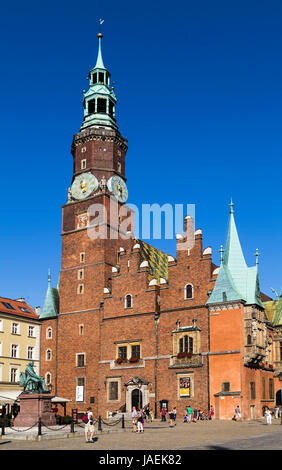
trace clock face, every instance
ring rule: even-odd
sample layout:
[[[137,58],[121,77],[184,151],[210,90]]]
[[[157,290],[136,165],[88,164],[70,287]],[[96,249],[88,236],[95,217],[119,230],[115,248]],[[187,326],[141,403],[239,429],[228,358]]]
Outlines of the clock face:
[[[71,194],[74,199],[79,199],[77,200],[83,199],[89,196],[92,192],[97,190],[98,186],[98,181],[96,177],[90,173],[84,173],[77,176],[74,181],[71,188]]]
[[[108,181],[108,183],[107,183],[109,191],[113,193],[118,200],[120,202],[124,202],[127,200],[128,196],[128,192],[127,187],[123,179],[118,176],[112,176]]]

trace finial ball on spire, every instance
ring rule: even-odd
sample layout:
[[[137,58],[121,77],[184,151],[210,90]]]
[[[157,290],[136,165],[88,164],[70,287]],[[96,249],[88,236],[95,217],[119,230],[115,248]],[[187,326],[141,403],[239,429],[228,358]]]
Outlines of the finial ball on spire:
[[[97,36],[99,38],[103,38],[103,34],[99,32]]]

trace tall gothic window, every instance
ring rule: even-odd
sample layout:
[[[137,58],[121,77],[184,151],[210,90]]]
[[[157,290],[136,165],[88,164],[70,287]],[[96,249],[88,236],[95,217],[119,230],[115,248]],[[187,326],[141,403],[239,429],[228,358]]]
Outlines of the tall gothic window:
[[[184,298],[187,299],[192,299],[193,297],[193,286],[192,284],[188,284],[185,286],[184,293]]]
[[[182,352],[193,353],[193,338],[186,335],[184,337],[180,338],[179,343],[179,350],[180,354]]]

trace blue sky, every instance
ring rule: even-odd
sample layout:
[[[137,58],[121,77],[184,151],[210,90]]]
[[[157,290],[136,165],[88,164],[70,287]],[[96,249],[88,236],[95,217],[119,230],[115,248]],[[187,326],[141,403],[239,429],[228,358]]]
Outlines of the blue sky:
[[[65,203],[72,176],[72,159],[70,150],[73,134],[79,131],[82,120],[82,90],[87,88],[86,76],[96,62],[98,19],[103,17],[103,57],[106,67],[111,71],[118,100],[117,117],[120,131],[128,140],[127,167],[126,171],[130,202],[140,207],[142,203],[196,204],[196,228],[202,228],[204,246],[212,246],[214,262],[219,262],[219,247],[226,241],[230,197],[234,200],[235,218],[243,250],[249,267],[255,263],[254,252],[259,247],[261,289],[271,296],[271,286],[279,291],[282,286],[281,214],[282,82],[282,5],[281,1],[218,1],[134,2],[56,1],[46,3],[32,1],[5,3],[1,7],[0,30],[1,57],[0,116],[1,148],[1,211],[2,221],[0,235],[1,295],[12,298],[25,297],[32,306],[43,305],[47,284],[47,271],[51,268],[52,282],[56,286],[60,268],[61,235],[61,206]],[[169,253],[175,254],[175,240],[155,240],[152,244]]]

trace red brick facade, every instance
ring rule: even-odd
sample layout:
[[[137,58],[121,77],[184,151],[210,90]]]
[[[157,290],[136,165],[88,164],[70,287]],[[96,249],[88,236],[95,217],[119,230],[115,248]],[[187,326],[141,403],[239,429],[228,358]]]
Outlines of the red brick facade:
[[[91,404],[95,414],[106,418],[109,411],[130,411],[134,404],[150,405],[159,414],[161,401],[168,401],[168,408],[176,407],[181,417],[188,404],[206,411],[213,404],[217,417],[230,418],[235,405],[240,404],[246,417],[250,417],[250,407],[254,402],[249,397],[249,384],[254,380],[260,383],[263,374],[267,381],[272,373],[269,369],[261,368],[252,369],[243,365],[248,324],[247,311],[241,304],[233,310],[210,312],[206,305],[216,277],[210,249],[203,250],[201,229],[195,232],[195,243],[193,247],[183,249],[186,238],[177,240],[177,258],[168,257],[168,278],[157,284],[148,280],[149,268],[140,257],[140,245],[133,237],[126,240],[119,232],[123,218],[132,214],[129,208],[121,219],[118,212],[123,205],[115,200],[101,184],[103,176],[107,181],[113,174],[125,178],[125,160],[127,142],[116,129],[91,126],[74,135],[72,147],[73,164],[73,179],[84,172],[93,173],[101,185],[95,193],[83,200],[70,200],[62,207],[62,258],[61,262],[59,314],[42,318],[41,359],[41,375],[50,374],[54,394],[71,400],[67,405],[68,415],[74,407],[81,413]],[[88,231],[92,204],[99,204],[108,211],[102,222],[107,239],[94,239]],[[255,401],[260,417],[262,392],[258,385]],[[221,394],[223,382],[231,382],[232,393]],[[126,229],[133,234],[133,220]],[[266,403],[273,405],[274,401],[267,395]],[[248,401],[236,403],[243,395]],[[192,229],[188,223],[185,234]]]

